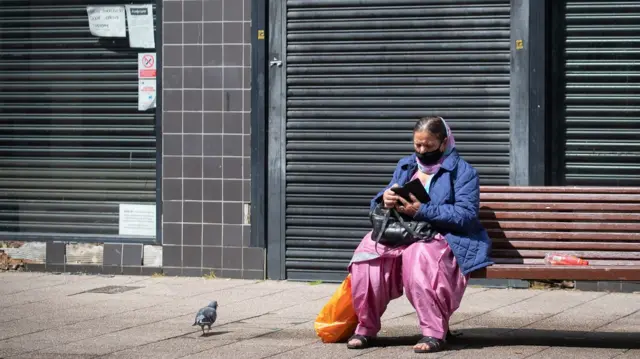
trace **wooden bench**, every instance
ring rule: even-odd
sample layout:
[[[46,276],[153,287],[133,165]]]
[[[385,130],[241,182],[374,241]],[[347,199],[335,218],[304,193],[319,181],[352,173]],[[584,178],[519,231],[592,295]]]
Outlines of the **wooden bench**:
[[[492,257],[496,265],[472,273],[472,278],[490,278],[536,280],[597,280],[640,281],[640,188],[572,187],[515,187],[481,186],[481,220],[493,241]],[[548,251],[573,254],[589,261],[589,266],[571,266],[545,265],[543,258]]]

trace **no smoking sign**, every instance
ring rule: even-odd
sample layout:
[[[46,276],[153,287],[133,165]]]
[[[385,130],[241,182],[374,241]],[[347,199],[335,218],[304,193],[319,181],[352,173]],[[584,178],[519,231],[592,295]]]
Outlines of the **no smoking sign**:
[[[143,67],[147,68],[151,68],[155,64],[155,60],[153,55],[144,55],[142,58],[142,63]]]
[[[156,68],[155,53],[139,53],[138,58],[138,64],[139,78],[156,78]]]

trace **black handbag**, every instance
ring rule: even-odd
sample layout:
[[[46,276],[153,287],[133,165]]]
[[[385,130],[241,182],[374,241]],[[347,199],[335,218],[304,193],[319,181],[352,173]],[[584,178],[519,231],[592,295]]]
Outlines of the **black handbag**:
[[[429,222],[414,221],[397,212],[394,207],[390,209],[384,208],[380,202],[370,213],[369,217],[372,224],[372,238],[376,243],[376,248],[378,243],[391,247],[406,245],[419,241],[428,241],[432,240],[436,233]]]

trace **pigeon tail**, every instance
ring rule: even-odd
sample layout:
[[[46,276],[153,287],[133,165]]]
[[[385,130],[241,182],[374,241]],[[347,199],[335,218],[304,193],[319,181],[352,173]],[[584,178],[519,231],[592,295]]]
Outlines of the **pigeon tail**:
[[[193,325],[191,326],[202,325],[204,324],[202,324],[205,318],[205,316],[204,315],[200,315],[198,316],[197,316]]]

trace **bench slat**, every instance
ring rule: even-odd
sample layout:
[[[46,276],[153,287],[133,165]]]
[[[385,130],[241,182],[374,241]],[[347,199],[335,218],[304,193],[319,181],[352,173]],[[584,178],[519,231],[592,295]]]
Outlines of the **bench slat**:
[[[580,220],[587,221],[591,220],[600,222],[605,221],[636,221],[640,222],[640,213],[593,213],[571,212],[561,212],[549,211],[545,212],[523,211],[519,212],[511,211],[494,211],[487,209],[481,209],[480,214],[480,219],[495,219],[548,220]]]
[[[629,212],[636,212],[640,211],[640,204],[616,203],[565,203],[543,202],[532,202],[528,203],[508,202],[481,201],[480,206],[481,209],[506,210],[514,210],[521,211],[534,210],[555,211],[559,210],[572,211],[603,211],[614,212],[618,211]]]
[[[538,265],[545,266],[546,264],[542,258],[504,258],[496,257],[492,258],[493,262],[497,264],[522,265]],[[622,260],[600,259],[594,259],[589,261],[590,266],[639,266],[640,263],[636,261]],[[568,266],[552,266],[555,267],[563,268]]]
[[[486,229],[491,238],[516,239],[535,239],[558,240],[600,241],[640,241],[640,233],[622,233],[618,232],[614,233],[606,232],[560,232],[538,231],[507,231],[492,229]]]
[[[574,222],[564,222],[542,221],[508,221],[504,220],[498,221],[487,220],[482,222],[486,229],[501,229],[505,230],[509,229],[528,230],[569,230],[592,231],[632,231],[636,232],[640,231],[640,223],[614,223]]]
[[[601,242],[583,242],[551,241],[545,241],[541,240],[537,241],[509,241],[502,239],[492,240],[494,249],[512,248],[521,249],[532,249],[563,250],[590,250],[635,251],[640,252],[640,243],[631,243],[609,242],[605,243]]]
[[[640,265],[640,252],[620,251],[595,251],[563,250],[562,253],[574,255],[586,260],[595,259],[620,260],[625,260],[638,261],[638,265]],[[510,258],[543,258],[550,251],[540,250],[514,249],[495,249],[492,253],[493,257]]]
[[[640,266],[561,266],[527,265],[495,265],[472,273],[471,278],[508,279],[543,280],[551,279],[556,280],[604,280],[640,281]]]
[[[581,186],[568,186],[564,187],[554,186],[532,187],[526,186],[480,186],[480,192],[483,193],[596,193],[607,194],[611,193],[616,194],[640,194],[640,187],[617,187],[613,188],[609,187]]]
[[[581,193],[574,194],[556,193],[480,193],[480,201],[494,201],[498,200],[511,201],[537,201],[564,202],[588,201],[603,202],[640,203],[640,194],[603,194]]]

